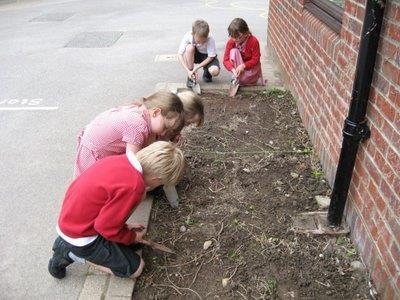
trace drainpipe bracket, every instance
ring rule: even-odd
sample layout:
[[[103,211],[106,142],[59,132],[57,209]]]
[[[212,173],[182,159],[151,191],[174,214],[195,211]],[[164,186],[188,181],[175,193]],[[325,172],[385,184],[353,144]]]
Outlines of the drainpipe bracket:
[[[343,136],[349,138],[358,142],[363,141],[364,141],[369,138],[371,133],[369,128],[365,120],[361,122],[357,123],[350,120],[350,119],[346,118],[344,124],[343,131]]]

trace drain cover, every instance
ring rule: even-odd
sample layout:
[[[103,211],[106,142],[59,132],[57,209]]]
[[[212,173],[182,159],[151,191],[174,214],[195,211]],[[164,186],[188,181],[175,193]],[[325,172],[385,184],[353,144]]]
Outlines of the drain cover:
[[[31,19],[30,22],[58,22],[63,21],[71,17],[75,13],[50,13],[48,14],[44,14],[35,18]]]
[[[102,48],[111,46],[122,36],[123,32],[117,31],[109,31],[107,32],[84,32],[79,34],[72,39],[65,47],[70,48]]]

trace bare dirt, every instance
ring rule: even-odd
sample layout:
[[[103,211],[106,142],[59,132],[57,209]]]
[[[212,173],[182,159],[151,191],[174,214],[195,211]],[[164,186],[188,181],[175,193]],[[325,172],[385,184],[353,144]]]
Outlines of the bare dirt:
[[[214,92],[202,95],[206,110],[206,120],[203,127],[186,129],[184,133],[185,143],[183,147],[188,163],[186,174],[178,187],[181,203],[178,209],[170,208],[162,193],[156,193],[148,234],[148,238],[175,249],[179,253],[175,256],[156,252],[150,249],[144,248],[145,270],[137,282],[133,299],[368,299],[367,271],[352,268],[350,263],[360,259],[347,236],[336,237],[299,234],[291,230],[293,217],[302,212],[319,210],[313,196],[331,194],[318,163],[312,152],[312,146],[299,118],[294,100],[288,92],[276,90],[240,93],[233,100],[223,93]],[[203,249],[206,241],[211,244],[207,250]]]

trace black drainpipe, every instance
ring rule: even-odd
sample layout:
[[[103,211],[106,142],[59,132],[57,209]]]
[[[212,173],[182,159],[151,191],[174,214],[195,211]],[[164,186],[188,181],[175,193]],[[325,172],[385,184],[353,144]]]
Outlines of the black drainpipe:
[[[331,196],[331,200],[328,212],[328,225],[331,227],[338,227],[341,223],[345,206],[357,152],[360,142],[370,137],[370,131],[366,123],[366,113],[370,88],[372,80],[383,17],[384,9],[386,0],[367,0],[365,12],[365,16],[362,30],[360,46],[355,74],[355,79],[353,85],[352,97],[348,115],[344,123],[343,131],[343,141],[333,189]]]

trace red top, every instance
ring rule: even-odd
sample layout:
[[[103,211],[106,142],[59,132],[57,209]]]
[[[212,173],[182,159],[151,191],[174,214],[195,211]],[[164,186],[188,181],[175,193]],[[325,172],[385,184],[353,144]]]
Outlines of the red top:
[[[128,229],[125,223],[132,211],[141,201],[145,191],[145,186],[142,174],[131,164],[126,155],[108,156],[98,161],[73,181],[66,192],[58,222],[58,226],[65,235],[72,238],[79,238],[93,236],[99,234],[108,240],[128,245],[133,243],[136,236],[135,232]]]
[[[245,69],[250,69],[259,64],[261,55],[260,51],[260,47],[257,38],[252,35],[250,35],[247,40],[243,51],[241,51],[242,58],[245,65]],[[231,37],[227,43],[225,48],[224,59],[223,63],[225,67],[228,71],[232,71],[233,66],[230,60],[230,52],[232,48],[236,48],[235,42]]]

